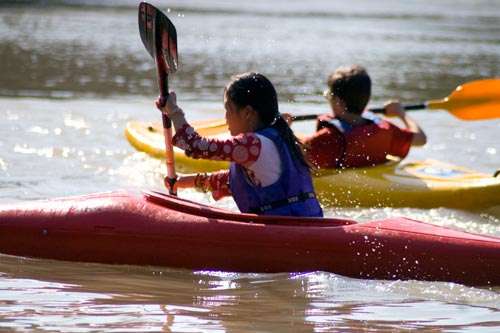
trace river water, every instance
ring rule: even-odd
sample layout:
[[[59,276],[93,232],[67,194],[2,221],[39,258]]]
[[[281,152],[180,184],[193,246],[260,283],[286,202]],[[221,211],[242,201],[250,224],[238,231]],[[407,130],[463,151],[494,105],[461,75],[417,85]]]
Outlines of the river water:
[[[367,67],[374,84],[370,106],[378,106],[391,97],[410,103],[445,97],[461,83],[500,76],[500,2],[493,0],[448,0],[432,3],[420,0],[289,1],[184,1],[152,2],[169,15],[178,30],[179,70],[169,81],[190,121],[223,117],[222,89],[231,74],[251,70],[264,72],[277,86],[282,110],[297,114],[329,112],[322,95],[328,73],[340,65],[361,64]],[[164,268],[71,263],[0,255],[0,332],[406,332],[498,332],[500,328],[500,288],[476,288],[449,283],[356,280],[325,272],[297,274],[249,274],[181,270]],[[127,120],[160,120],[152,102],[157,94],[155,64],[143,47],[137,31],[137,1],[1,1],[0,11],[0,201],[9,202],[50,198],[121,189],[162,189],[163,162],[133,150],[123,135]],[[500,167],[499,120],[463,121],[442,110],[413,113],[428,135],[428,145],[412,150],[408,160],[435,158],[491,174]],[[477,211],[402,208],[352,209],[325,207],[328,215],[364,221],[393,216],[401,216],[500,237],[500,212],[498,207]],[[235,210],[232,200],[214,203],[209,196],[185,189],[178,195]],[[311,132],[313,123],[295,123],[297,132]]]

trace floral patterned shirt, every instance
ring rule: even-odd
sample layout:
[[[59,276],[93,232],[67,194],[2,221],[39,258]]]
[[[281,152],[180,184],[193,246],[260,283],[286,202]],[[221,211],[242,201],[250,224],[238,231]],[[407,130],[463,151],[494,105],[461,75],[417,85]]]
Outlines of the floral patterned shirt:
[[[174,145],[185,151],[186,156],[197,159],[219,160],[233,162],[243,165],[247,172],[249,178],[255,186],[263,186],[276,182],[281,173],[281,163],[277,149],[273,142],[264,136],[253,133],[245,133],[226,139],[213,138],[200,136],[191,125],[185,124],[174,136],[172,140]],[[210,185],[212,189],[212,194],[215,200],[231,194],[228,184],[229,180],[229,170],[222,170],[217,172],[212,173],[210,177]],[[278,158],[275,164],[271,160]]]

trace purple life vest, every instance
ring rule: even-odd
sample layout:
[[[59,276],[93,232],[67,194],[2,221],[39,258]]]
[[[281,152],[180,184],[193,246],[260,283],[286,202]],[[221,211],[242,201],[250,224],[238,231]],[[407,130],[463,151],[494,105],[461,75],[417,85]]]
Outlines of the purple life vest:
[[[262,187],[256,187],[249,180],[245,169],[239,164],[232,162],[230,166],[229,183],[233,197],[237,205],[241,212],[268,215],[315,217],[322,217],[323,213],[315,194],[309,169],[300,161],[293,158],[286,145],[275,129],[271,128],[266,128],[255,133],[263,135],[271,140],[276,144],[282,164],[282,172],[278,180],[274,183],[270,185]]]

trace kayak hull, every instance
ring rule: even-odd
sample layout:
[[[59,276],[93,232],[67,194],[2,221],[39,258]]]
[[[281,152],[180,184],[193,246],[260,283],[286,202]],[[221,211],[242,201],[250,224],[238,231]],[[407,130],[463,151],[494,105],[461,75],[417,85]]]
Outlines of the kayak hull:
[[[481,209],[500,205],[500,178],[492,176],[448,163],[431,159],[416,162],[392,162],[382,165],[350,169],[324,169],[313,171],[313,180],[316,192],[321,203],[325,206],[350,207],[413,207],[426,209],[440,207],[463,209]],[[165,145],[161,125],[154,123],[147,125],[141,122],[129,121],[126,127],[125,133],[128,140],[136,149],[158,158],[165,158]],[[184,155],[183,151],[175,148],[174,153],[177,172],[182,173],[209,172],[229,168],[228,162],[193,159]],[[200,134],[215,137],[227,136],[227,128],[219,121],[199,123],[195,125]]]
[[[351,207],[355,206],[374,207],[413,207],[427,209],[441,207],[469,210],[500,206],[500,179],[476,171],[433,159],[427,159],[416,162],[408,162],[390,163],[370,167],[345,170],[330,169],[316,171],[313,177],[315,188],[324,205]]]
[[[349,277],[368,279],[447,281],[473,285],[500,285],[500,239],[447,228],[403,218],[394,218],[362,223],[346,220],[322,218],[267,217],[226,211],[155,192],[133,193],[125,191],[112,192],[49,200],[19,203],[0,204],[0,253],[11,255],[74,261],[114,264],[150,265],[201,270],[215,270],[258,273],[326,271]]]

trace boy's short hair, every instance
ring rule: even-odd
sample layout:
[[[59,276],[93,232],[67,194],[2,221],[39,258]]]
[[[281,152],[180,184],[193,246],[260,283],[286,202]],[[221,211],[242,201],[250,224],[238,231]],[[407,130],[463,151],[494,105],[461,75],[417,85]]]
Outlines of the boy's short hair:
[[[354,66],[350,67],[339,67],[329,76],[327,81],[331,96],[334,98],[339,98],[344,102],[347,112],[357,114],[361,114],[367,106],[371,93],[371,80],[365,68],[361,66]]]

